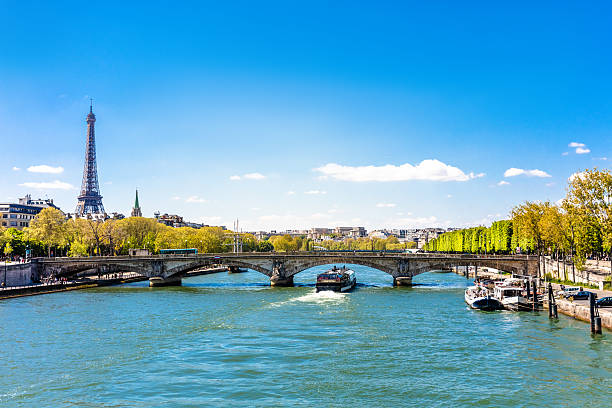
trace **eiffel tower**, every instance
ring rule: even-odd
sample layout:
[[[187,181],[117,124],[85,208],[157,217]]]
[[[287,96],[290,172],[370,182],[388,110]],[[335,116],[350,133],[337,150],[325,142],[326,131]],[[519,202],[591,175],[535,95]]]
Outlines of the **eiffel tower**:
[[[90,111],[86,118],[87,125],[87,138],[84,168],[81,191],[78,197],[78,201],[75,213],[81,217],[91,214],[104,214],[105,212],[102,202],[102,196],[100,195],[97,172],[95,141],[95,126],[96,118],[92,110],[93,101],[90,104]]]

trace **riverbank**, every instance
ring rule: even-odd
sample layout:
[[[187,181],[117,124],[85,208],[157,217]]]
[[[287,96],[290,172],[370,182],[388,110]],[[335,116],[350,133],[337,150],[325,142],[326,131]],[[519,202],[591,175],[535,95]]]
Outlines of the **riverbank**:
[[[573,300],[555,298],[558,312],[585,322],[590,323],[590,308],[588,300]],[[612,308],[598,308],[602,323],[602,327],[612,331]],[[590,291],[597,294],[598,299],[605,297],[612,296],[612,291],[603,290],[587,289]],[[556,284],[552,284],[555,292],[560,289],[560,285]],[[544,301],[544,308],[548,310],[548,303]]]
[[[86,289],[105,286],[109,286],[142,281],[148,279],[139,275],[125,278],[86,280],[53,283],[49,284],[43,284],[12,287],[4,288],[0,290],[0,300],[19,297],[39,295],[53,293],[76,290]]]
[[[40,295],[45,294],[101,287],[118,285],[148,280],[148,277],[133,273],[127,273],[120,276],[115,275],[102,275],[100,279],[86,279],[75,281],[28,285],[0,288],[0,300],[28,296]],[[212,268],[204,269],[188,272],[184,277],[189,277],[224,272],[228,270],[226,267],[216,267]]]
[[[590,309],[588,300],[576,300],[556,299],[558,312],[575,319],[590,323]],[[458,268],[456,267],[452,270],[459,275],[465,276],[467,278],[484,278],[497,280],[500,279],[505,279],[511,276],[510,274],[503,274],[487,270],[478,270],[476,277],[472,266],[466,271],[464,267]],[[612,331],[612,308],[598,308],[602,323],[602,327]],[[612,296],[612,291],[588,288],[584,289],[596,293],[599,299],[603,297]],[[554,291],[560,290],[560,284],[552,283]],[[548,303],[544,301],[544,308],[548,310]],[[576,283],[575,286],[580,286],[580,283]]]

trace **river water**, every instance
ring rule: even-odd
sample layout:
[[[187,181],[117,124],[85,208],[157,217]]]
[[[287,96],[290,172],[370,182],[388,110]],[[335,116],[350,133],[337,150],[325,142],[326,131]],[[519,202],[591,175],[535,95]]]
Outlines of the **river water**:
[[[358,406],[382,407],[409,406],[498,406],[610,406],[612,395],[612,331],[592,338],[585,323],[561,316],[558,321],[550,322],[546,313],[479,312],[468,309],[462,298],[466,279],[453,274],[427,273],[415,278],[413,288],[393,288],[391,276],[365,267],[354,266],[360,284],[351,294],[314,293],[313,281],[325,267],[314,268],[297,275],[295,288],[270,288],[267,277],[254,271],[231,275],[223,273],[185,279],[181,288],[148,288],[146,282],[122,286],[69,292],[0,301],[0,407],[86,407],[311,406],[339,407]]]

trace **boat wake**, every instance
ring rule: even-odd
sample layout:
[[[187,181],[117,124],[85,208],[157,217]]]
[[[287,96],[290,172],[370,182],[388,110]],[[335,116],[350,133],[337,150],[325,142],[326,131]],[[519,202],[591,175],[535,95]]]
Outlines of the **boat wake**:
[[[301,296],[300,296],[283,301],[279,302],[275,302],[270,304],[271,307],[279,307],[288,304],[298,302],[306,303],[323,304],[337,303],[346,301],[346,293],[337,292],[331,291],[321,291],[317,293],[314,289],[313,291]]]

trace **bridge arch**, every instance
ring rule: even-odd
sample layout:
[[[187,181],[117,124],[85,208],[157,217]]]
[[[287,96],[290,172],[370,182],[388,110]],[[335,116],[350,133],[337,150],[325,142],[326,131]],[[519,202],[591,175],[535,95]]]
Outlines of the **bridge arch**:
[[[526,266],[519,265],[515,263],[506,263],[495,260],[480,259],[476,260],[467,260],[463,261],[458,259],[456,260],[450,259],[443,261],[431,261],[421,264],[414,268],[413,275],[417,275],[423,273],[438,270],[447,270],[456,267],[476,266],[479,268],[492,268],[504,272],[518,274],[525,274]]]
[[[390,265],[383,264],[366,259],[355,259],[339,257],[331,257],[327,258],[310,259],[307,261],[302,261],[295,265],[291,265],[289,269],[286,273],[287,277],[295,276],[297,274],[311,268],[324,265],[334,265],[338,266],[350,264],[364,266],[379,270],[380,271],[390,275],[394,275],[395,269]]]
[[[202,268],[216,265],[229,267],[233,266],[243,268],[251,269],[261,273],[269,277],[272,275],[272,270],[258,264],[236,259],[226,258],[219,262],[214,262],[210,260],[198,260],[189,263],[185,263],[169,269],[166,272],[166,278],[183,276],[187,273]]]
[[[77,276],[87,276],[91,274],[82,275],[85,272],[92,271],[92,275],[99,273],[107,273],[130,272],[146,275],[146,269],[144,268],[129,264],[106,263],[90,262],[75,262],[65,266],[51,266],[45,269],[46,273],[55,275],[61,277],[71,278]]]

